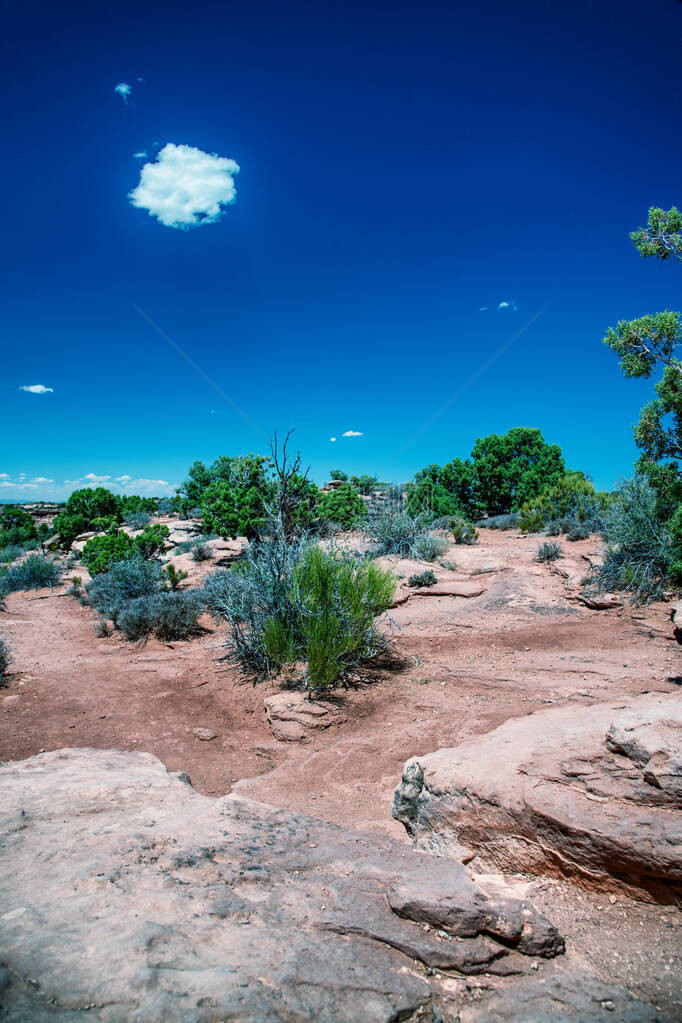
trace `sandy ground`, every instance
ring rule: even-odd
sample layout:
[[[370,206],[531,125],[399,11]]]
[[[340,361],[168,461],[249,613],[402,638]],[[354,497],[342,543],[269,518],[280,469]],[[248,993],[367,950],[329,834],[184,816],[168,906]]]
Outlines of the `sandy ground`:
[[[223,660],[223,629],[206,620],[207,632],[189,643],[131,645],[118,636],[94,638],[95,614],[61,589],[10,595],[0,621],[15,657],[9,682],[0,693],[0,760],[22,759],[43,750],[83,746],[154,752],[171,770],[186,770],[197,790],[213,796],[232,791],[343,824],[406,836],[389,811],[404,760],[491,730],[506,720],[551,705],[592,702],[653,691],[679,691],[682,661],[665,605],[592,611],[576,600],[570,586],[586,574],[589,558],[599,552],[596,539],[565,545],[566,556],[554,570],[533,562],[539,539],[482,530],[479,544],[470,548],[454,547],[444,556],[454,564],[452,571],[437,570],[439,582],[476,581],[486,589],[475,598],[414,596],[390,613],[395,647],[404,662],[401,670],[379,672],[336,697],[348,720],[299,744],[275,741],[263,713],[263,700],[278,687],[240,682],[235,669]],[[569,942],[604,973],[655,1005],[666,1020],[682,1019],[682,912],[675,908],[619,902],[554,881],[517,879],[564,932]],[[213,563],[196,565],[185,556],[172,559],[177,566],[191,569],[188,586],[216,567]],[[400,561],[395,570],[404,577],[428,566]],[[217,737],[205,742],[193,733],[196,727],[211,729]]]

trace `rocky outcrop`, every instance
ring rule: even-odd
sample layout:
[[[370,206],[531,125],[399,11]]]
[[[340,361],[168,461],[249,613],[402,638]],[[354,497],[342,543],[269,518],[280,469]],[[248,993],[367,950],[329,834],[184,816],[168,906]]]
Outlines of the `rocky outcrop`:
[[[335,724],[340,724],[346,720],[346,716],[339,706],[331,701],[312,699],[300,691],[284,691],[268,697],[264,702],[265,714],[274,736],[281,741],[304,741],[311,732],[323,730]]]
[[[465,974],[514,972],[527,956],[552,958],[564,948],[557,930],[526,901],[486,896],[458,862],[425,856],[400,843],[229,796],[214,800],[195,793],[184,776],[173,776],[150,754],[87,750],[63,750],[0,766],[0,965],[0,1002],[8,1020],[75,1020],[87,1008],[88,1019],[104,1023],[135,1019],[141,1023],[228,1020],[289,1023],[385,1023],[400,1019],[439,1021],[437,968]]]
[[[481,869],[551,874],[576,878],[593,885],[669,902],[682,894],[682,703],[677,693],[639,696],[629,704],[603,704],[552,709],[509,721],[492,732],[454,748],[411,759],[404,767],[402,782],[395,795],[393,815],[403,823],[420,848],[456,857]]]

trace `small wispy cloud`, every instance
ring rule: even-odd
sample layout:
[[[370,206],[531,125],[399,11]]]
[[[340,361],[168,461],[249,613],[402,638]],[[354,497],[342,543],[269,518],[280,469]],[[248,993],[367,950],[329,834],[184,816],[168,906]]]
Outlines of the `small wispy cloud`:
[[[92,483],[103,483],[108,481],[112,478],[108,475],[100,475],[92,473],[88,473],[82,478],[85,480]]]
[[[513,300],[504,300],[498,303],[498,311],[509,308],[514,311],[518,311],[517,303]]]
[[[32,479],[31,482],[33,484],[49,484],[54,483],[54,479],[39,476]]]
[[[234,160],[207,153],[195,147],[168,143],[158,153],[155,161],[143,164],[138,186],[129,193],[130,202],[135,207],[145,209],[165,226],[181,229],[186,229],[218,221],[225,211],[224,207],[234,202],[236,197],[235,177],[240,168]]]
[[[358,431],[348,430],[341,435],[344,437],[360,437],[364,435],[363,433]]]
[[[330,442],[336,442],[336,437],[330,437]]]
[[[142,151],[135,152],[132,156],[136,159],[146,159],[148,154],[145,150],[140,150]]]
[[[18,388],[22,391],[34,394],[40,394],[53,393],[54,391],[53,387],[48,387],[42,384],[35,384],[33,385],[23,385]]]
[[[127,105],[128,98],[132,92],[132,87],[128,83],[122,82],[114,86],[114,91],[121,96]]]
[[[130,481],[132,477],[128,475],[121,475],[123,476],[116,477],[114,481],[120,483],[126,483]]]
[[[4,473],[0,473],[0,479],[10,479],[9,474]]]

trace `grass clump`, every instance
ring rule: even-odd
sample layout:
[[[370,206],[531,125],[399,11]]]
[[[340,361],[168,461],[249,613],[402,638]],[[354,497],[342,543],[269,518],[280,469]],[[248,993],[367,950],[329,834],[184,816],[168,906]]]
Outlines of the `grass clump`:
[[[546,541],[541,544],[538,549],[535,556],[535,561],[543,563],[550,563],[563,557],[563,549],[560,543],[553,541]]]
[[[411,515],[397,502],[391,502],[369,515],[363,528],[374,544],[374,555],[396,555],[400,557],[408,557],[412,554],[415,542],[421,537],[427,534],[426,518],[422,515]]]
[[[192,545],[191,552],[191,557],[194,562],[199,563],[205,562],[213,559],[213,554],[212,550],[205,541],[199,541]]]
[[[57,565],[43,554],[29,554],[24,560],[0,570],[0,597],[11,592],[57,586],[60,580],[60,571]]]
[[[437,581],[437,578],[432,570],[425,570],[424,572],[410,576],[408,580],[408,585],[415,588],[428,587],[435,585]]]

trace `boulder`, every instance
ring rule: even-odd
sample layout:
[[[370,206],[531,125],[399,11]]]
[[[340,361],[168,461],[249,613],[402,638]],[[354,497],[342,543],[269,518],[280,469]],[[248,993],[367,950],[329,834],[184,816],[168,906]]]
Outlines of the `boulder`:
[[[305,693],[298,691],[284,691],[268,697],[264,702],[266,717],[275,737],[282,741],[301,741],[306,739],[311,731],[323,730],[335,724],[340,724],[346,720],[346,716],[338,705],[329,701],[311,699]]]
[[[470,861],[477,870],[516,871],[570,877],[599,888],[625,891],[638,897],[672,901],[682,890],[682,704],[677,693],[653,693],[634,698],[630,704],[610,703],[545,710],[509,721],[490,733],[459,746],[408,760],[394,799],[393,816],[402,822],[419,847]]]
[[[386,1023],[400,1019],[441,1020],[439,979],[432,969],[504,975],[506,961],[539,961],[543,977],[564,944],[556,929],[526,901],[488,896],[472,882],[461,863],[424,855],[393,839],[347,830],[312,818],[230,796],[214,799],[195,793],[185,775],[173,775],[151,754],[93,750],[61,750],[0,766],[0,895],[1,1001],[5,1019],[71,1020],[88,1010],[88,1019],[101,1023],[125,1020],[204,1023],[215,1020],[267,1023]]]
[[[673,624],[673,630],[675,638],[678,643],[682,644],[682,601],[678,601],[672,606],[670,614]]]

